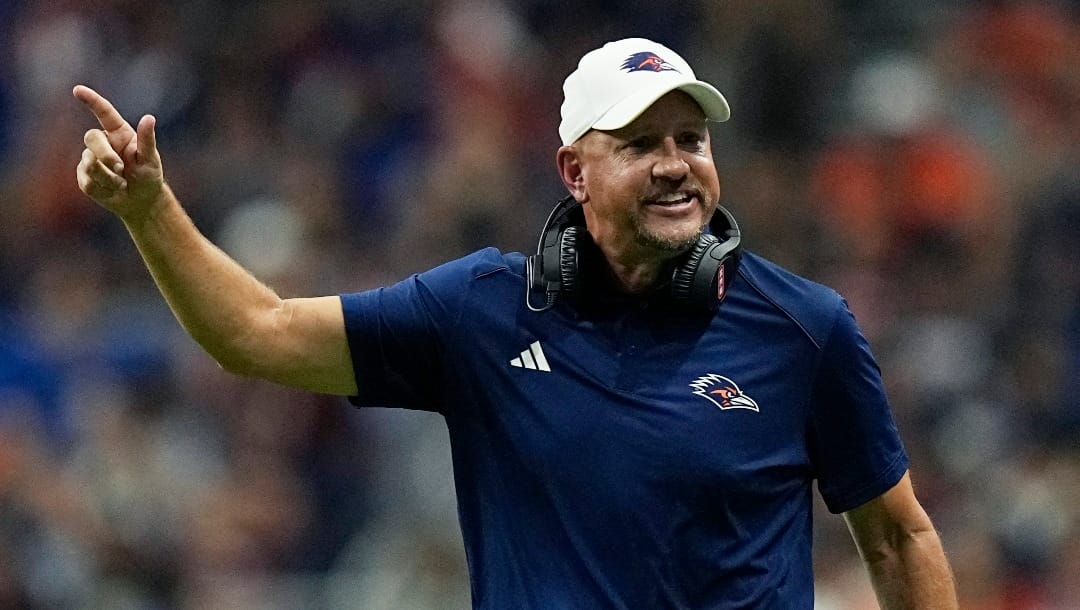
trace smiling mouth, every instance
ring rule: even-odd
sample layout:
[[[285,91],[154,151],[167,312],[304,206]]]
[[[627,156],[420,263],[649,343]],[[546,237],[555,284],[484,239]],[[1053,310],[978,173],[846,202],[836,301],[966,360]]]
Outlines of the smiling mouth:
[[[659,197],[646,199],[646,204],[652,206],[658,206],[664,208],[675,208],[693,203],[698,196],[696,192],[677,192],[663,195]]]

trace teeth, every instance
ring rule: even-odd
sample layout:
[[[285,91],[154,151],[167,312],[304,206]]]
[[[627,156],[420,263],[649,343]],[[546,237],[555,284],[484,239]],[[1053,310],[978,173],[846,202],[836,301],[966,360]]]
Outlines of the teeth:
[[[686,195],[679,193],[673,193],[658,198],[657,201],[660,203],[671,203],[679,201],[686,199]]]

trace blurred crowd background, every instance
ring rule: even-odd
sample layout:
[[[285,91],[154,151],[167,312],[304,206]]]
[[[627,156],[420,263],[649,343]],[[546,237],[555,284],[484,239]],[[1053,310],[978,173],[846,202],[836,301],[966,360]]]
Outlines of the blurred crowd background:
[[[631,2],[600,0],[362,0],[264,1],[9,0],[0,3],[0,608],[465,608],[470,601],[444,424],[438,415],[397,410],[357,410],[341,399],[293,391],[225,374],[173,322],[120,223],[79,193],[74,179],[84,131],[97,125],[69,93],[85,82],[110,98],[130,121],[154,112],[167,178],[201,230],[284,296],[335,294],[380,286],[485,245],[529,252],[549,207],[564,193],[553,166],[562,80],[582,53],[608,40],[641,34],[674,47],[731,100],[733,119],[711,129],[728,206],[740,220],[748,248],[840,291],[849,301],[878,356],[912,460],[916,488],[943,535],[966,610],[1080,609],[1080,8],[1076,2],[842,0]],[[874,608],[872,592],[842,520],[817,506],[817,608],[831,610]]]

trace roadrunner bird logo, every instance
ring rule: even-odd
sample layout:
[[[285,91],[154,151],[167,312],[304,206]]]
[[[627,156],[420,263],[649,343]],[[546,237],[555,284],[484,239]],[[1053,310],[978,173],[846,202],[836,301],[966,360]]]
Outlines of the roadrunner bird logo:
[[[758,404],[748,396],[731,380],[723,376],[715,374],[709,374],[700,377],[689,384],[694,394],[701,396],[723,410],[739,408],[748,409],[759,412]]]
[[[628,72],[643,71],[651,71],[655,72],[668,71],[674,71],[679,72],[676,68],[652,52],[639,52],[628,57],[620,67]]]

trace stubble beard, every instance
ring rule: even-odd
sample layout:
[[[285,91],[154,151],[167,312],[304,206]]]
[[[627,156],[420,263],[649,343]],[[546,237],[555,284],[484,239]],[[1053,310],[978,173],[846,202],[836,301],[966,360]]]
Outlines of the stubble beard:
[[[642,223],[640,217],[635,216],[632,221],[637,243],[642,246],[665,254],[674,255],[682,254],[695,245],[704,231],[704,225],[700,226],[693,234],[683,237],[674,237],[662,235],[650,229]]]

